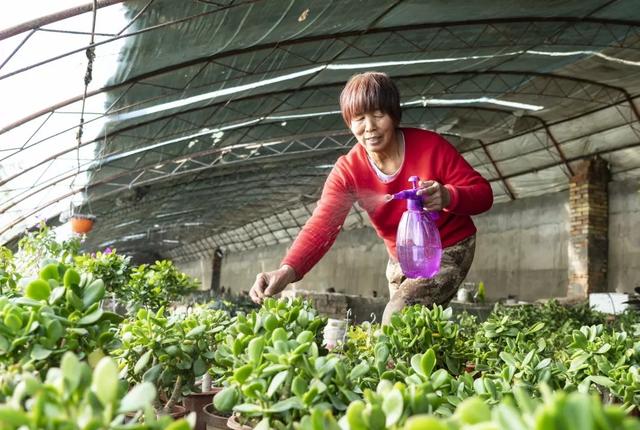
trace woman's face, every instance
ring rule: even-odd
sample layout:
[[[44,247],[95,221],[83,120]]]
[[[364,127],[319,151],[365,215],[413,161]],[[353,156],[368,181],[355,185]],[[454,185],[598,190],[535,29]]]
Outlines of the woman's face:
[[[370,152],[384,152],[392,150],[394,145],[396,145],[395,125],[393,119],[387,114],[378,110],[355,115],[351,120],[351,124],[350,128],[357,140],[359,144],[363,145],[366,150]]]

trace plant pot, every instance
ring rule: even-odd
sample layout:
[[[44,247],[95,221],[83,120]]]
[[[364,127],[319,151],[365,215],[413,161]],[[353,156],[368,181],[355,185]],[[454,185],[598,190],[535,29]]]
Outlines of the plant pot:
[[[70,218],[70,225],[73,232],[77,234],[85,234],[91,231],[96,218],[92,215],[76,214]]]
[[[196,413],[196,422],[194,430],[204,430],[207,428],[204,408],[207,405],[212,404],[213,396],[222,389],[216,387],[209,391],[197,393],[192,393],[184,397],[183,404],[187,411]]]
[[[217,415],[221,413],[215,409],[213,403],[209,403],[203,407],[203,413],[205,425],[205,430],[225,430],[229,429],[227,423],[230,417],[229,416]]]
[[[253,427],[246,425],[241,424],[238,420],[238,416],[235,414],[228,418],[227,423],[227,427],[232,430],[251,430],[254,428]]]

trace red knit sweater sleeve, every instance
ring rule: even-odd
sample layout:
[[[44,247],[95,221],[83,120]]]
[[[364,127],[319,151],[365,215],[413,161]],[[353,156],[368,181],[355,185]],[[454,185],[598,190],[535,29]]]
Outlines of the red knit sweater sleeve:
[[[490,209],[493,203],[493,193],[489,182],[478,173],[451,144],[442,137],[438,136],[440,140],[439,145],[439,153],[437,158],[439,162],[438,171],[442,182],[449,192],[450,196],[450,204],[443,210],[460,215],[477,215]]]
[[[296,238],[282,261],[280,266],[287,264],[295,270],[299,281],[326,253],[335,241],[348,214],[351,207],[355,201],[354,193],[350,189],[345,171],[340,166],[339,159],[328,177],[324,185],[322,194],[312,214]]]

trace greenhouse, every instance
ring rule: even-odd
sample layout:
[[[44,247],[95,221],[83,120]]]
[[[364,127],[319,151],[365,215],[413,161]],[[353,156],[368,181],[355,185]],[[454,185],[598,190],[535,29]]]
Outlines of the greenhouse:
[[[640,429],[640,117],[640,3],[636,0],[449,0],[21,0],[0,7],[0,430],[206,430],[220,429],[449,430]]]

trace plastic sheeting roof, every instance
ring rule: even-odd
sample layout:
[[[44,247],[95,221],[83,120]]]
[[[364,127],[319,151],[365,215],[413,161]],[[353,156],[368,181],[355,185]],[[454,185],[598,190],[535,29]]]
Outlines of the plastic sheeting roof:
[[[566,190],[576,162],[598,154],[610,163],[613,181],[639,177],[640,11],[637,0],[531,1],[520,0],[430,1],[156,0],[134,1],[102,0],[94,3],[84,4],[0,31],[0,93],[7,95],[0,103],[0,237],[5,243],[40,219],[63,222],[71,211],[93,212],[100,218],[85,245],[89,248],[112,246],[129,253],[179,258],[215,247],[241,249],[290,240],[307,216],[333,162],[354,144],[338,112],[338,95],[349,76],[368,69],[390,73],[400,88],[403,105],[403,125],[434,129],[446,135],[476,169],[491,181],[497,202]],[[90,83],[85,87],[88,47],[95,47]],[[355,207],[350,220],[363,216]]]

